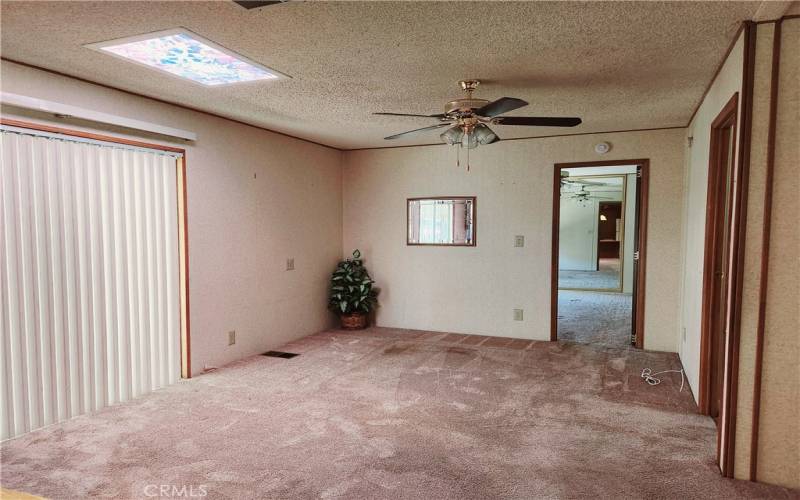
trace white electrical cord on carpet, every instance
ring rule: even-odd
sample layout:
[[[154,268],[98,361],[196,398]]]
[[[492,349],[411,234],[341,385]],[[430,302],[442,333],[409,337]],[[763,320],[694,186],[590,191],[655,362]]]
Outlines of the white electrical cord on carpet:
[[[666,370],[654,373],[653,374],[651,368],[644,368],[642,371],[641,376],[648,384],[653,386],[657,385],[661,383],[660,379],[656,377],[656,375],[673,372],[680,373],[681,375],[681,385],[679,391],[681,393],[684,386],[685,377],[684,376],[684,372],[682,369],[678,370]]]

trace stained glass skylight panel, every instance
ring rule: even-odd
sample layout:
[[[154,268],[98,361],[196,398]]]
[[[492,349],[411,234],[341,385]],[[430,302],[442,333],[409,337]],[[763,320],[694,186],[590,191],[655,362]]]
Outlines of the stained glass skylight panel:
[[[103,52],[209,86],[213,86],[261,80],[273,80],[286,76],[250,60],[199,36],[187,30],[178,29],[88,45],[87,47]]]

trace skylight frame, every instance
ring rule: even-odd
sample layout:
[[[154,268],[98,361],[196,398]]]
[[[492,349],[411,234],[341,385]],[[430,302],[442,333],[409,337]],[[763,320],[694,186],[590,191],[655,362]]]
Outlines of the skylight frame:
[[[165,74],[184,82],[188,81],[204,88],[220,88],[235,85],[242,85],[267,82],[273,82],[292,78],[291,76],[264,65],[208,39],[186,28],[176,28],[98,42],[85,44],[85,47],[126,62]],[[105,50],[106,48],[154,39],[177,35],[184,35],[240,61],[273,75],[276,78],[267,78],[229,82],[214,84],[207,84],[197,80],[171,72],[162,68],[155,66]]]

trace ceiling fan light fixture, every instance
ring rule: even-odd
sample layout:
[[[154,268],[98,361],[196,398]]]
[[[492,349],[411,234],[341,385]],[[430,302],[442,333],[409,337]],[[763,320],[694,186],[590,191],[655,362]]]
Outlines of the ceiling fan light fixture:
[[[475,149],[479,144],[476,135],[473,130],[473,132],[468,134],[464,134],[462,138],[462,142],[461,146],[470,149]]]
[[[460,144],[464,135],[463,131],[460,126],[454,126],[446,131],[440,135],[441,140],[449,145]]]
[[[481,123],[476,126],[473,134],[476,138],[478,143],[482,145],[490,144],[499,140],[498,136],[486,125]]]

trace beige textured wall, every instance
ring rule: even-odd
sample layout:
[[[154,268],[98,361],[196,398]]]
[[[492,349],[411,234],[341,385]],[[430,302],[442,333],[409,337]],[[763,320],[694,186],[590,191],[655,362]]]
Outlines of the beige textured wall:
[[[682,303],[681,324],[683,331],[679,352],[686,371],[687,380],[696,398],[698,394],[699,380],[703,268],[705,233],[706,202],[708,181],[708,171],[711,124],[734,93],[739,92],[741,102],[741,94],[743,59],[743,38],[741,34],[739,39],[731,52],[688,128],[685,134],[693,139],[691,147],[686,150],[686,171],[685,176],[686,194],[684,210],[685,223]]]
[[[192,372],[200,372],[206,364],[217,366],[329,327],[333,318],[326,310],[327,279],[342,252],[341,152],[192,111],[2,61],[2,90],[61,102],[193,131],[199,136],[195,144],[175,144],[187,148],[188,220],[190,274]],[[237,344],[228,347],[228,330],[237,330]],[[296,271],[284,271],[286,258],[294,257]],[[4,108],[4,116],[12,117],[19,112]],[[59,121],[59,125],[80,129],[70,122]],[[144,136],[150,142],[170,143]],[[43,115],[39,119],[53,119]]]
[[[792,15],[793,16],[800,15],[800,1],[793,1],[786,10],[783,15],[786,16]]]
[[[797,50],[800,45],[800,19],[785,20],[782,29],[775,153],[773,196],[767,298],[757,476],[760,481],[800,488],[800,334],[797,329],[800,324],[800,218],[800,178],[797,174],[800,160],[800,60]]]
[[[446,146],[433,146],[345,152],[344,183],[344,253],[360,247],[375,279],[383,289],[377,317],[378,325],[548,340],[549,336],[553,164],[563,162],[644,158],[651,158],[650,201],[647,268],[645,348],[676,352],[678,345],[681,233],[681,213],[684,130],[670,130],[563,137],[502,142],[473,150],[470,173],[456,167],[456,149]],[[433,195],[477,195],[477,248],[406,247],[406,198]],[[593,145],[601,141],[612,142],[613,150],[603,157],[593,153]],[[524,322],[513,321],[513,308],[524,308]],[[525,248],[514,248],[514,235],[525,235]]]

